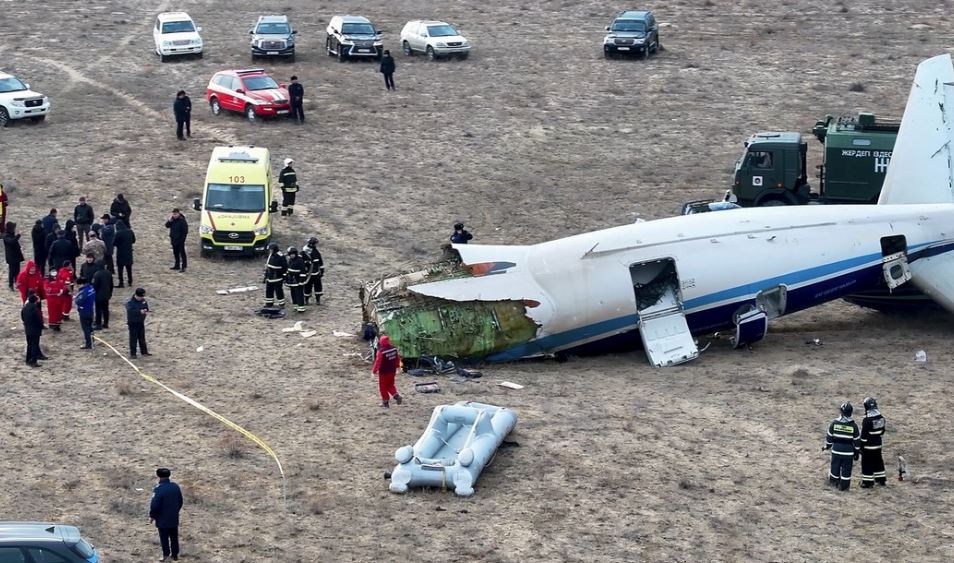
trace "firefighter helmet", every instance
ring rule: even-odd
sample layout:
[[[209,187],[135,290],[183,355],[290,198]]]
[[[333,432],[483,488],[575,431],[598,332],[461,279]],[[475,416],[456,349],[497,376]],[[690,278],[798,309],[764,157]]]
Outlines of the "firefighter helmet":
[[[297,254],[298,252],[297,248],[293,246],[289,246],[291,247],[288,247],[286,253],[289,254]]]
[[[272,242],[267,247],[270,252],[278,252],[279,250],[279,246],[276,242]]]
[[[853,407],[850,402],[846,402],[840,405],[840,410],[841,414],[847,417],[851,416],[853,412]]]
[[[307,244],[308,246],[313,247],[317,245],[318,243],[318,238],[314,236],[313,236],[308,239]]]
[[[866,412],[878,408],[876,399],[872,397],[868,397],[864,399],[863,405],[866,411]]]

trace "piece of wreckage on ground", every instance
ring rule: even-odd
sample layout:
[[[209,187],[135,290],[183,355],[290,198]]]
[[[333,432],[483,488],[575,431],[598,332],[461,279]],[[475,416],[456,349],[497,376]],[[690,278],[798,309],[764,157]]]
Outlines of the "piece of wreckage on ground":
[[[643,345],[653,366],[675,365],[699,356],[693,337],[725,330],[734,331],[733,345],[740,347],[762,340],[772,319],[867,290],[900,287],[909,281],[947,310],[954,312],[954,196],[950,179],[954,176],[954,70],[950,55],[940,55],[919,64],[878,204],[748,208],[716,213],[700,213],[635,223],[532,245],[452,245],[459,258],[372,281],[361,292],[365,321],[376,323],[406,358],[423,354],[501,361],[548,355],[615,344]]]

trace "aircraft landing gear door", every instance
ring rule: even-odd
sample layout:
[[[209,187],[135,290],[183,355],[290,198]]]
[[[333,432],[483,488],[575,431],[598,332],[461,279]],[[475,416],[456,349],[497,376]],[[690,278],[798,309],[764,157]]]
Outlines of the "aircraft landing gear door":
[[[883,272],[884,278],[890,290],[898,287],[910,280],[912,276],[908,262],[907,253],[906,239],[904,235],[895,235],[881,238]]]
[[[689,329],[683,309],[679,280],[674,261],[669,258],[656,261],[634,264],[630,266],[630,270],[639,321],[639,329],[644,348],[651,364],[656,367],[660,367],[678,364],[689,361],[698,357],[698,351]]]

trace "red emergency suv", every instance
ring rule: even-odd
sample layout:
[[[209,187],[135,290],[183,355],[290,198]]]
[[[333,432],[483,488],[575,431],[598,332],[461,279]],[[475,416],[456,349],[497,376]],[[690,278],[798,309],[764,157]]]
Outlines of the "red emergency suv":
[[[277,83],[262,69],[247,69],[223,71],[215,74],[208,84],[206,97],[214,114],[218,115],[224,110],[242,112],[251,121],[259,117],[286,116],[290,113],[290,98],[286,85]]]

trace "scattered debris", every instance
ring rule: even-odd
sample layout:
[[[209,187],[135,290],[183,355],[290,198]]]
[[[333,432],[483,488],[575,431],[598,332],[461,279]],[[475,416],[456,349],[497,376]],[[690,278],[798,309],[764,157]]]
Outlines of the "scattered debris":
[[[916,352],[915,357],[915,361],[920,363],[924,363],[927,362],[927,356],[925,351],[924,350],[920,350]]]
[[[907,462],[902,455],[898,454],[897,458],[898,480],[903,482],[904,478],[904,475],[907,474]]]
[[[822,340],[818,338],[813,339],[805,342],[806,345],[814,346],[816,347],[823,346],[823,344]]]
[[[200,346],[196,348],[196,352],[198,352],[200,353],[204,351],[204,346]]]
[[[308,338],[313,336],[318,333],[317,332],[316,330],[306,330],[308,331],[304,331],[300,332],[300,335],[305,338]]]
[[[285,316],[285,312],[283,309],[276,307],[263,307],[263,308],[256,310],[254,314],[270,319],[283,319]]]
[[[228,295],[238,293],[243,293],[251,291],[254,291],[258,289],[256,286],[247,286],[245,287],[239,287],[221,290],[217,290],[216,293],[220,295]]]
[[[511,389],[519,390],[524,388],[524,386],[522,385],[507,381],[499,381],[497,385],[502,386]]]
[[[303,331],[303,321],[298,321],[291,327],[282,328],[282,332],[299,332]]]
[[[416,383],[414,387],[415,392],[420,393],[439,393],[440,389],[438,383],[435,381]]]
[[[334,330],[333,335],[337,337],[353,337],[357,336],[355,334]]]

